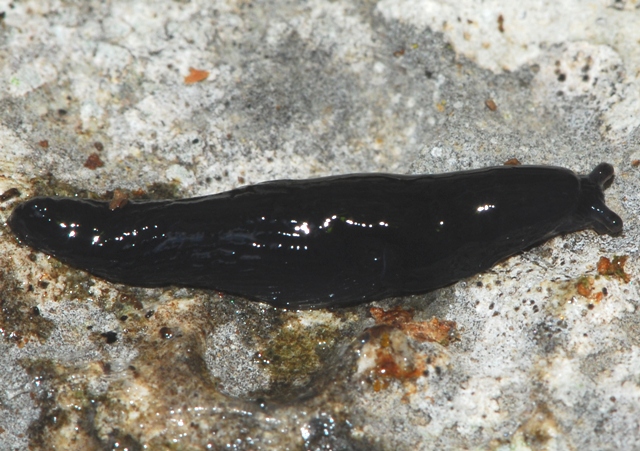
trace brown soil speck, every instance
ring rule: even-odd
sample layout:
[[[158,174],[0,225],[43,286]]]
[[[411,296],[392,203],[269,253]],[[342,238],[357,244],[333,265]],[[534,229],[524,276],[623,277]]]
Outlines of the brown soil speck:
[[[85,167],[89,169],[94,170],[100,167],[104,166],[104,162],[102,161],[97,153],[92,153],[87,159],[84,164],[84,168]]]

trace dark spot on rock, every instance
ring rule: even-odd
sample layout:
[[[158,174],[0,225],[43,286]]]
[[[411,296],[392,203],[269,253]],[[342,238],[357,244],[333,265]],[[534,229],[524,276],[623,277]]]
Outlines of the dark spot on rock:
[[[163,327],[159,330],[159,334],[161,338],[165,339],[169,339],[173,338],[174,334],[173,330],[171,328],[167,327]]]
[[[505,29],[504,28],[504,18],[502,14],[501,13],[498,17],[497,21],[498,25],[498,30],[502,33],[504,33]]]
[[[21,193],[20,192],[17,188],[11,188],[0,194],[0,202],[4,202],[13,198],[18,197],[19,197]]]
[[[109,332],[102,333],[101,336],[105,338],[107,344],[112,344],[116,342],[117,340],[117,333],[113,331],[109,331]]]

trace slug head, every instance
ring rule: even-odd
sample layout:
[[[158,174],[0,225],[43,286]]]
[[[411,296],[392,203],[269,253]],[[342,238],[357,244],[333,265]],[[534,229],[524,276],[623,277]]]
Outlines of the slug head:
[[[605,163],[601,163],[589,174],[585,176],[581,176],[580,197],[578,206],[574,215],[575,225],[580,227],[573,228],[591,228],[600,234],[616,235],[621,233],[623,226],[621,218],[607,207],[604,202],[604,189],[610,185],[613,179],[614,171],[612,165]]]

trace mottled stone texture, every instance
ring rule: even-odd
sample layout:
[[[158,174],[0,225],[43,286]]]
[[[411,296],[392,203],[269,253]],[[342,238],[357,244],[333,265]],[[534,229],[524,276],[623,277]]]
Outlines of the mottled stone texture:
[[[18,244],[6,226],[0,228],[0,450],[278,449],[387,450],[495,449],[502,450],[640,449],[640,333],[638,279],[640,188],[640,11],[634,1],[578,1],[538,2],[417,0],[269,2],[155,1],[30,1],[0,2],[0,194],[0,217],[4,222],[16,203],[34,194],[154,198],[208,194],[263,180],[371,171],[410,173],[449,171],[502,164],[514,158],[525,164],[553,164],[586,173],[603,160],[615,165],[617,177],[606,193],[607,204],[625,220],[625,233],[614,238],[587,231],[558,238],[508,260],[488,272],[433,293],[337,311],[287,312],[219,293],[185,289],[146,289],[108,284]],[[600,257],[628,256],[623,272],[603,270]]]

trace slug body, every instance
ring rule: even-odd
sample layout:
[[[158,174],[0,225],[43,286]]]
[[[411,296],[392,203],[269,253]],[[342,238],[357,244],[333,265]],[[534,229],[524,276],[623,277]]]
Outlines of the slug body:
[[[342,307],[387,297],[427,292],[481,272],[509,256],[559,234],[590,228],[599,233],[618,234],[622,229],[622,220],[604,205],[603,187],[613,176],[613,166],[602,163],[588,176],[579,176],[564,168],[536,166],[498,167],[444,174],[411,176],[375,174],[350,175],[304,180],[283,180],[249,186],[211,196],[171,201],[131,202],[111,211],[108,202],[67,198],[34,198],[16,207],[8,224],[19,240],[62,261],[110,281],[145,287],[176,285],[218,290],[281,307],[296,308]]]

